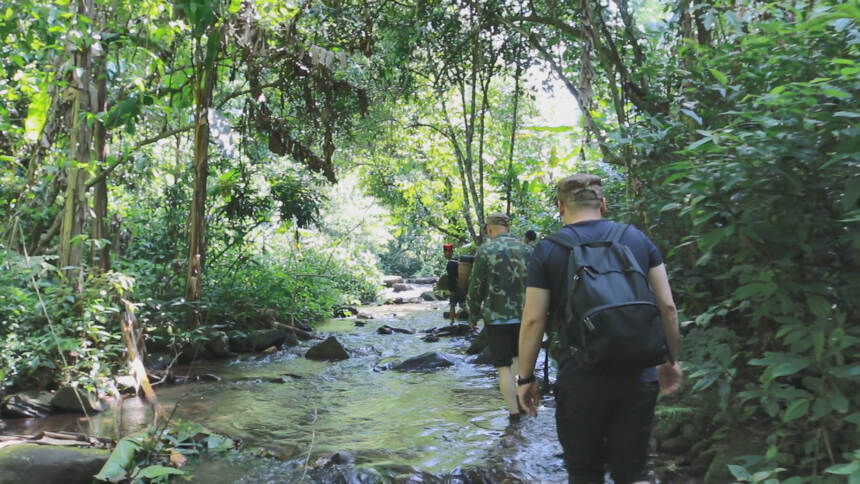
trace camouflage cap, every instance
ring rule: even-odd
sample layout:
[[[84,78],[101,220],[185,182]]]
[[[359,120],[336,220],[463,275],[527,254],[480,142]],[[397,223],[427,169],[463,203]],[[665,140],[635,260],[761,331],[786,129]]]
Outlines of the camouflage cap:
[[[561,180],[557,186],[557,197],[564,202],[574,201],[599,200],[603,198],[603,191],[601,179],[598,176],[585,173],[577,173]]]
[[[503,213],[492,213],[487,215],[485,221],[486,225],[496,225],[508,227],[509,225],[509,217]]]

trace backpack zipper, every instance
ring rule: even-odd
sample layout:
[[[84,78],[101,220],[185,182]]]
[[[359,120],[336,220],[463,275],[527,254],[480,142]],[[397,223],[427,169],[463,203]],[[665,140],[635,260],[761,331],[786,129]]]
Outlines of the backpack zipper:
[[[594,331],[595,327],[591,319],[594,314],[617,307],[640,305],[644,305],[651,306],[656,308],[656,304],[648,301],[631,301],[633,302],[616,303],[599,306],[591,309],[584,314],[582,318],[583,324],[587,327],[589,331]]]

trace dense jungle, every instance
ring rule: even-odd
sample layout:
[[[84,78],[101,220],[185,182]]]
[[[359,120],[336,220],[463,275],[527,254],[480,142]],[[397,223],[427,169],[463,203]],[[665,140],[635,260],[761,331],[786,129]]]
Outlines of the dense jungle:
[[[857,0],[285,0],[0,0],[0,482],[566,482],[548,390],[538,416],[509,428],[491,367],[473,359],[475,335],[458,317],[445,276],[447,243],[456,258],[473,254],[484,241],[487,214],[506,213],[518,238],[529,229],[545,236],[562,227],[554,197],[557,181],[579,171],[602,176],[610,219],[635,224],[654,241],[665,261],[680,317],[683,383],[679,393],[658,400],[650,456],[651,482],[860,483],[860,13]],[[549,389],[556,365],[541,354],[538,374]]]

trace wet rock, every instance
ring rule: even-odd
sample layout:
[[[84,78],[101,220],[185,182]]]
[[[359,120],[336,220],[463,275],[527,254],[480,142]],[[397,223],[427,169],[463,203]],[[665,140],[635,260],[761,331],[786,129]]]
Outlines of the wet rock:
[[[403,283],[403,279],[401,276],[387,275],[382,277],[382,281],[383,285],[387,287],[392,287],[394,284]]]
[[[440,337],[436,335],[431,333],[423,337],[422,340],[429,343],[432,343],[440,341]]]
[[[267,383],[282,384],[286,383],[292,380],[289,376],[285,375],[281,375],[283,376],[275,377],[268,377],[260,380],[267,382]]]
[[[403,292],[408,291],[413,289],[413,287],[409,285],[401,283],[398,283],[393,285],[393,291],[396,292]]]
[[[34,484],[52,483],[75,484],[88,484],[93,482],[93,476],[98,473],[108,458],[110,451],[102,449],[85,449],[62,446],[53,446],[25,444],[12,446],[0,450],[0,481],[5,483]]]
[[[300,321],[292,321],[291,323],[284,325],[286,326],[300,329],[306,332],[313,332],[313,327],[308,324],[308,323]]]
[[[310,340],[316,337],[308,331],[301,328],[288,326],[284,329],[288,332],[292,334],[298,339],[304,341]]]
[[[360,319],[368,320],[371,319],[375,319],[373,315],[371,315],[364,313],[358,313],[356,317]]]
[[[470,325],[466,323],[456,323],[451,325],[435,328],[429,331],[431,333],[441,337],[456,336],[464,336],[473,333],[474,331]]]
[[[302,326],[290,325],[282,323],[278,323],[275,325],[275,329],[279,329],[287,332],[293,335],[299,340],[305,341],[313,339],[315,337],[312,333],[312,329],[305,329],[304,325]]]
[[[434,301],[439,300],[439,299],[435,293],[431,291],[428,291],[421,294],[421,299],[425,301]]]
[[[61,412],[83,413],[90,414],[101,412],[106,407],[98,399],[95,395],[73,387],[61,387],[54,395],[50,402],[51,407]]]
[[[414,284],[422,284],[420,285],[435,284],[439,280],[435,277],[417,277],[415,278],[410,278],[406,280],[407,283]]]
[[[452,358],[447,355],[437,352],[429,352],[418,356],[410,358],[397,365],[393,366],[392,369],[398,371],[424,371],[433,370],[453,366],[455,363]]]
[[[356,327],[362,327],[366,325],[367,324],[366,321],[356,320],[354,323]]]
[[[254,348],[256,350],[267,348],[271,346],[279,347],[283,345],[294,346],[298,344],[298,340],[296,336],[286,331],[278,329],[258,331],[251,334],[251,341]]]
[[[35,399],[21,395],[13,395],[4,401],[0,410],[0,415],[6,418],[41,418],[50,414],[52,409],[50,405]]]
[[[349,356],[346,350],[343,346],[334,336],[327,337],[327,339],[313,347],[306,353],[305,357],[314,360],[324,360],[328,361],[349,359]]]
[[[246,336],[237,336],[230,339],[230,346],[234,351],[241,352],[248,352],[261,351],[272,346],[279,347],[283,345],[294,346],[298,344],[298,339],[293,333],[280,329],[271,329],[254,331]]]
[[[210,339],[207,343],[206,348],[209,355],[214,358],[226,358],[232,356],[233,354],[230,350],[229,339],[226,333],[222,331],[215,331],[210,337]]]
[[[229,339],[229,343],[232,350],[240,353],[244,353],[253,352],[252,347],[250,343],[249,337],[246,335],[235,335]]]
[[[408,334],[414,334],[414,331],[407,329],[394,327],[387,325],[383,325],[377,329],[377,334],[391,334],[395,333]]]
[[[337,452],[329,456],[322,456],[316,459],[313,465],[315,468],[328,467],[339,465],[350,464],[354,461],[354,457],[350,454],[346,452]]]

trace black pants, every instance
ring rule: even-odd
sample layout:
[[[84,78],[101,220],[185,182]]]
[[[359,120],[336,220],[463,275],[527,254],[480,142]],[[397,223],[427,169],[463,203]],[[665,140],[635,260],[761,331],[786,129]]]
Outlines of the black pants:
[[[640,372],[618,374],[587,373],[574,369],[560,372],[557,383],[557,398],[556,419],[558,435],[563,449],[570,482],[578,484],[603,483],[607,466],[615,484],[626,484],[638,480],[647,480],[646,460],[658,389],[657,382],[640,382]]]

